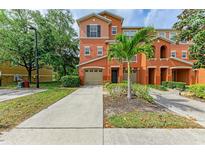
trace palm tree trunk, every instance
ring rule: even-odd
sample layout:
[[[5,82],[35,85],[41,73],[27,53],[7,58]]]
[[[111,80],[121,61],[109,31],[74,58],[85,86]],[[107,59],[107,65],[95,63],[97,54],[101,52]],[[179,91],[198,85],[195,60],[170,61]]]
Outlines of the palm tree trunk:
[[[130,68],[130,62],[127,62],[128,72],[128,88],[127,97],[129,101],[131,98],[131,82],[130,73],[131,75]]]

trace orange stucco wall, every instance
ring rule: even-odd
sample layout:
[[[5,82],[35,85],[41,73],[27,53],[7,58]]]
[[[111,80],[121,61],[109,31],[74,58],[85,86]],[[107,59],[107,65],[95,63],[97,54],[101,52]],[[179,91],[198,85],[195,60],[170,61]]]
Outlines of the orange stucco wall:
[[[137,55],[137,59],[136,62],[131,63],[131,67],[137,69],[137,74],[136,78],[138,83],[144,84],[148,84],[149,80],[153,82],[153,84],[161,84],[161,72],[162,68],[166,68],[166,73],[163,73],[163,79],[166,79],[168,81],[173,81],[173,70],[177,70],[178,74],[177,75],[178,81],[183,81],[188,84],[201,83],[205,83],[205,70],[203,69],[197,70],[193,70],[189,62],[193,62],[193,60],[189,60],[188,44],[175,44],[169,41],[163,39],[157,38],[153,43],[155,50],[155,56],[151,59],[147,59],[145,55],[141,54]],[[107,18],[113,21],[109,24],[101,19],[94,17],[90,17],[90,18],[80,22],[79,26],[80,28],[80,64],[99,58],[97,54],[97,46],[103,46],[103,56],[107,56],[107,52],[109,45],[109,41],[115,39],[115,35],[112,35],[111,30],[111,26],[117,26],[118,30],[116,31],[121,34],[123,30],[122,25],[122,20],[118,18],[114,17],[108,13],[103,13],[99,15]],[[84,68],[88,67],[92,68],[99,67],[103,67],[103,78],[104,82],[111,81],[111,72],[112,68],[118,68],[118,81],[123,81],[123,69],[127,67],[127,62],[119,62],[115,60],[110,61],[105,57],[102,59],[98,60],[85,64],[79,66],[79,75],[81,80],[81,84],[85,83],[84,82]],[[86,24],[100,24],[102,28],[101,33],[102,38],[86,38]],[[181,61],[171,58],[171,51],[176,50],[176,58],[182,59],[182,51],[185,50],[187,51],[187,58]],[[165,45],[166,51],[166,58],[160,58],[160,48]],[[84,46],[90,46],[91,53],[88,57],[84,55]],[[152,68],[153,71],[151,75],[152,79],[149,79],[149,68]],[[167,39],[169,37],[169,31],[165,31]],[[133,29],[140,29],[138,28],[130,28]],[[185,60],[186,62],[182,61]]]

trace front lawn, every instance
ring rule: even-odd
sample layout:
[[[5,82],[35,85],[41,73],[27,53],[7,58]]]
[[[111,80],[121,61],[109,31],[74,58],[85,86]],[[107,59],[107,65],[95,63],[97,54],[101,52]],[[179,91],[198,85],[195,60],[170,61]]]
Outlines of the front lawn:
[[[48,86],[48,82],[46,86],[46,84],[41,84],[43,88],[48,88],[48,90],[43,92],[38,93],[27,96],[22,97],[11,100],[0,102],[0,131],[10,129],[17,125],[26,119],[41,111],[41,110],[46,108],[69,94],[76,90],[76,88],[59,88],[61,87],[57,83],[53,83],[49,85]]]
[[[136,84],[132,84],[132,99],[128,100],[126,96],[127,90],[127,86],[123,82],[118,84],[107,84],[105,87],[106,92],[103,97],[104,113],[104,127],[107,128],[164,128],[204,128],[201,126],[192,119],[180,116],[171,111],[164,107],[156,103],[153,99],[149,94],[149,86],[147,86]]]
[[[108,124],[109,124],[114,127],[121,128],[202,128],[200,125],[189,119],[170,113],[149,112],[135,111],[136,112],[131,112],[112,116],[107,119]]]

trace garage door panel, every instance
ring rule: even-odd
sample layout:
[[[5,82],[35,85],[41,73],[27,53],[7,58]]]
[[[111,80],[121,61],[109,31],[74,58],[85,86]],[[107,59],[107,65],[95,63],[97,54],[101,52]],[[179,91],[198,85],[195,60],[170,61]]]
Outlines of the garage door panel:
[[[98,84],[102,84],[103,82],[103,74],[102,69],[88,69],[86,70],[85,71],[85,84],[95,85]]]

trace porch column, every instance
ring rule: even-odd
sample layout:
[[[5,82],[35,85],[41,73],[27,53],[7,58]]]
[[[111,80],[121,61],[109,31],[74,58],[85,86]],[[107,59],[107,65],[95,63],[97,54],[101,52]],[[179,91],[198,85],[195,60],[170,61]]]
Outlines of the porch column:
[[[170,67],[168,70],[168,81],[173,81],[172,76],[172,69]]]
[[[192,73],[193,73],[192,69],[189,69],[189,85],[193,84],[192,83]]]

